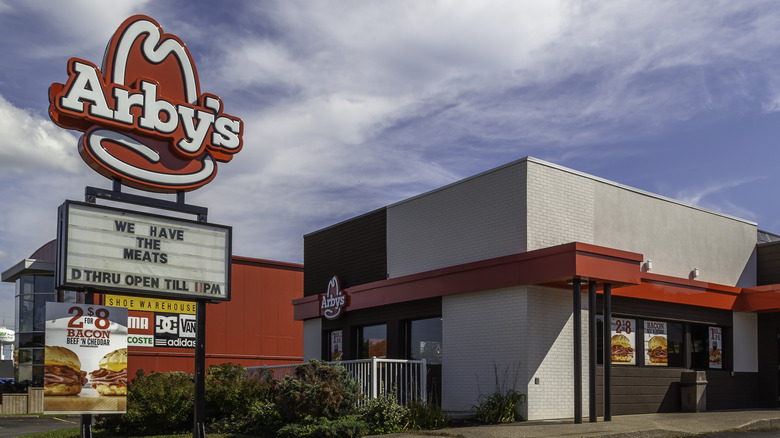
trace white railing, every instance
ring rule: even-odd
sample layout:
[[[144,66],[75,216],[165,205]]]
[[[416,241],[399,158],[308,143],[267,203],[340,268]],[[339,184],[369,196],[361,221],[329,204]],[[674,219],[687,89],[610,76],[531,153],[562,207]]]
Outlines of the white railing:
[[[361,402],[376,398],[381,394],[394,395],[399,403],[403,405],[419,400],[425,403],[427,398],[426,394],[427,380],[426,363],[425,359],[418,360],[379,359],[375,358],[368,359],[328,362],[332,366],[340,366],[345,368],[352,379],[358,382],[361,392]],[[248,373],[258,373],[264,371],[272,372],[274,379],[280,381],[286,376],[294,376],[295,369],[299,364],[253,367],[246,368]]]

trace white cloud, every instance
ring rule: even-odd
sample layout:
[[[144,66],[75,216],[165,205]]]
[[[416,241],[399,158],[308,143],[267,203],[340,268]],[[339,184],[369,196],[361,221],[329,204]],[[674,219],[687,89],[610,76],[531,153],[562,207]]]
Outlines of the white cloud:
[[[704,206],[703,203],[705,200],[713,195],[722,193],[727,190],[764,179],[763,177],[747,177],[742,178],[727,180],[716,181],[706,186],[693,188],[680,191],[675,198],[683,202],[695,205]],[[730,209],[733,209],[734,205],[732,203]]]
[[[114,0],[110,2],[95,0],[70,0],[66,8],[48,1],[30,1],[20,2],[16,7],[26,9],[25,13],[35,16],[41,26],[46,26],[46,31],[53,31],[58,37],[45,45],[38,46],[29,52],[32,57],[52,57],[61,56],[63,52],[72,54],[76,56],[84,56],[83,51],[88,50],[94,51],[99,49],[101,55],[109,38],[123,21],[130,16],[144,10],[147,0]],[[95,60],[98,65],[100,60]]]
[[[42,118],[35,113],[16,108],[0,95],[0,130],[3,134],[0,138],[0,171],[21,173],[36,169],[54,169],[72,173],[82,170],[76,151],[76,138],[68,132],[58,127],[48,120]]]

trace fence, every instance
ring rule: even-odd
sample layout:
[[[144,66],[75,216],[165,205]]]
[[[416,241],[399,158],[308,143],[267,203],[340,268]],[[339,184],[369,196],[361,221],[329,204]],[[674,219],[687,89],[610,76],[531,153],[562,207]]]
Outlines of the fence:
[[[6,415],[11,414],[43,413],[44,410],[43,399],[44,388],[35,388],[29,387],[26,393],[2,393],[2,404],[0,404],[0,414]]]
[[[419,360],[380,359],[374,357],[369,359],[329,362],[331,366],[340,366],[346,369],[351,378],[357,381],[361,390],[361,402],[376,398],[381,394],[389,394],[394,395],[399,403],[404,405],[418,400],[426,403],[427,376],[425,359]],[[266,370],[272,372],[275,380],[281,380],[286,376],[294,376],[295,369],[299,364],[256,367],[247,368],[248,373],[258,373]]]

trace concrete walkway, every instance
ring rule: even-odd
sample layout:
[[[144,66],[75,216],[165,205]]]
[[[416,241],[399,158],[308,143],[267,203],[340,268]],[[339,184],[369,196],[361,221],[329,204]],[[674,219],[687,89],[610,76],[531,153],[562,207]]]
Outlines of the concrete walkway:
[[[747,410],[745,411],[721,411],[697,413],[671,413],[613,416],[612,422],[604,422],[600,417],[596,423],[589,423],[586,415],[582,424],[574,424],[573,420],[539,421],[518,422],[505,425],[493,425],[453,428],[434,431],[423,431],[415,433],[404,433],[384,435],[384,437],[404,438],[440,436],[460,438],[502,438],[545,437],[620,437],[643,438],[678,437],[731,430],[780,429],[780,410]]]

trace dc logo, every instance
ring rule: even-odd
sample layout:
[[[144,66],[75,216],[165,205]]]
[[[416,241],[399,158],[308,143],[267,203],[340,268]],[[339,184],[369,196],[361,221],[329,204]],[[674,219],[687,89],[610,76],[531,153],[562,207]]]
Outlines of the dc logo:
[[[156,315],[155,324],[156,333],[161,334],[178,334],[178,330],[179,322],[177,316],[170,316]]]

